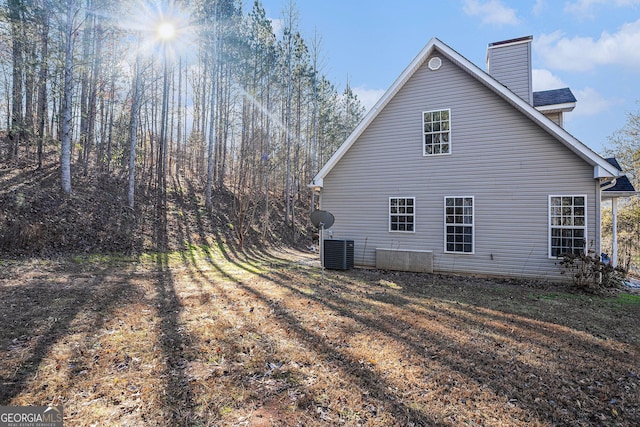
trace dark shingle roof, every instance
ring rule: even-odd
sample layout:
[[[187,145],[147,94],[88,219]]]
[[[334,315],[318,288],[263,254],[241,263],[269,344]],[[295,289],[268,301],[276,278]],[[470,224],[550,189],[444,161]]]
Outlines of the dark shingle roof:
[[[561,89],[556,89],[543,91],[533,92],[533,103],[534,107],[538,107],[552,105],[577,102],[575,97],[569,88],[563,88]]]
[[[616,179],[616,184],[612,187],[603,191],[607,192],[634,192],[636,191],[633,185],[627,177],[623,175]]]
[[[623,175],[616,178],[616,184],[612,187],[603,191],[607,192],[634,192],[636,191],[633,185],[627,177],[627,176]],[[607,163],[608,162],[622,172],[621,166],[615,158],[606,158]]]
[[[622,171],[622,169],[616,158],[612,157],[610,158],[609,158],[604,159],[619,170]]]

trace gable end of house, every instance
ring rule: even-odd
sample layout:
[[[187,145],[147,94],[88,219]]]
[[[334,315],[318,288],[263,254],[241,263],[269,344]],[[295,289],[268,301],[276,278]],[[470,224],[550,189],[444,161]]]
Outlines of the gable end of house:
[[[324,179],[327,175],[398,92],[424,63],[436,53],[445,57],[491,90],[563,144],[583,160],[593,167],[593,178],[605,180],[618,176],[618,170],[598,154],[570,134],[559,125],[534,106],[534,96],[532,91],[530,100],[518,95],[507,86],[488,73],[484,71],[437,38],[432,38],[395,81],[359,124],[356,128],[315,176],[308,187],[315,191],[320,191],[324,184]],[[517,46],[521,44],[531,44],[528,37],[490,45],[494,48],[498,46],[503,47]],[[565,90],[554,94],[569,99]]]

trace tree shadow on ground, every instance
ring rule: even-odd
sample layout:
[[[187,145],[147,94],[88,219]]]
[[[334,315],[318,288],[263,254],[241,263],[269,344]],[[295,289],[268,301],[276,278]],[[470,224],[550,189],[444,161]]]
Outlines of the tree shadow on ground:
[[[4,367],[0,381],[0,404],[9,405],[12,399],[28,388],[31,379],[36,377],[42,363],[54,345],[72,334],[81,333],[88,336],[101,328],[113,310],[127,304],[137,291],[125,279],[105,284],[102,279],[116,271],[112,268],[94,270],[92,274],[81,273],[75,274],[57,273],[58,282],[42,282],[37,274],[32,277],[24,277],[19,284],[0,281],[0,301],[2,301],[2,328],[0,332],[0,348],[4,354]]]
[[[165,378],[165,409],[169,411],[171,425],[185,426],[190,425],[197,425],[200,421],[193,410],[194,406],[192,391],[185,373],[187,362],[184,350],[189,347],[191,340],[180,320],[180,314],[183,309],[181,302],[176,293],[174,277],[169,267],[167,253],[158,253],[155,257],[157,279],[155,283],[156,294],[155,301],[160,321],[160,334],[159,339],[166,367]]]
[[[316,271],[297,269],[293,275],[287,268],[255,275],[288,291],[298,299],[313,301],[341,317],[351,319],[359,326],[354,329],[381,333],[388,340],[410,350],[423,366],[438,365],[458,374],[475,387],[489,387],[499,403],[520,422],[539,422],[566,423],[571,421],[605,423],[614,419],[608,400],[614,401],[632,417],[640,412],[640,406],[628,389],[634,385],[635,372],[633,357],[582,333],[550,323],[502,312],[491,307],[463,305],[455,301],[432,300],[428,295],[403,291],[369,292],[376,284],[351,279],[352,273],[344,272],[316,284],[311,293],[306,286],[318,276]],[[287,307],[288,302],[273,300],[259,287],[212,260],[211,265],[223,276],[261,301],[276,314],[277,321],[296,334],[304,345],[324,360],[336,362],[351,381],[392,409],[395,419],[401,424],[413,422],[417,425],[431,425],[438,421],[425,412],[403,403],[400,395],[389,392],[393,385],[380,375],[365,367],[320,334],[305,325],[302,312]],[[252,274],[252,269],[228,256],[234,268]],[[576,395],[582,403],[575,404]]]
[[[160,200],[157,204],[154,232],[154,244],[159,250],[154,256],[156,278],[155,283],[155,303],[160,321],[159,342],[161,346],[166,369],[165,376],[165,410],[169,412],[171,425],[183,426],[199,424],[199,418],[195,415],[193,395],[186,374],[187,359],[185,355],[185,349],[189,347],[191,339],[180,319],[183,306],[177,294],[175,280],[169,264],[169,258],[167,252],[169,238],[167,226],[167,207],[166,200]],[[173,181],[173,188],[182,188]]]
[[[42,169],[28,168],[23,169],[12,177],[8,179],[4,177],[14,173],[14,169],[5,167],[0,167],[0,180],[3,184],[4,190],[13,191],[22,191],[30,188],[34,186],[41,186],[43,181],[49,180],[57,178],[58,167],[54,163],[45,165]],[[4,191],[0,191],[0,197]]]

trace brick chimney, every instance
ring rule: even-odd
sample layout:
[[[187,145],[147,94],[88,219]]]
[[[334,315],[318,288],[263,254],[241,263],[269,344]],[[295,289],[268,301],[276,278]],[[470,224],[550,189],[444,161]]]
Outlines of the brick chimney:
[[[487,54],[487,72],[529,104],[533,106],[531,45],[533,36],[524,37],[491,43],[488,45]]]

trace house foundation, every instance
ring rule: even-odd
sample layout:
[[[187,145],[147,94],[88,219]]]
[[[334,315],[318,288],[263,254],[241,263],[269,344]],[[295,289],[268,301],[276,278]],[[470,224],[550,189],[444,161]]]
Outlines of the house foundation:
[[[415,272],[433,273],[433,251],[421,250],[394,249],[376,248],[376,269],[393,270]]]

